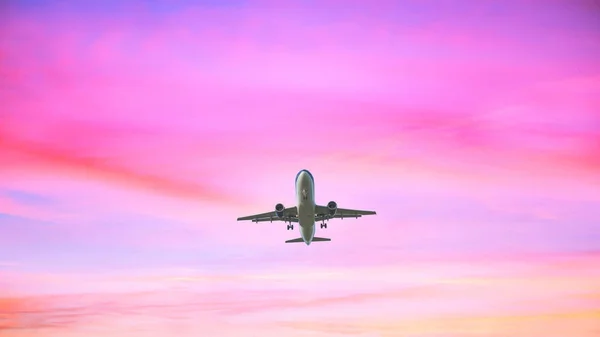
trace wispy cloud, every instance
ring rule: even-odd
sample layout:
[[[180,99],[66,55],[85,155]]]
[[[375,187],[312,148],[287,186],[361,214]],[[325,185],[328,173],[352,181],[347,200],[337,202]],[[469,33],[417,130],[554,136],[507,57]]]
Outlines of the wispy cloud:
[[[452,270],[441,271],[432,264],[415,264],[405,268],[400,267],[383,269],[363,268],[355,271],[357,277],[345,269],[290,271],[289,280],[301,278],[303,282],[282,284],[264,273],[226,275],[175,271],[116,279],[121,285],[128,278],[140,287],[145,283],[158,281],[159,288],[143,292],[98,293],[4,298],[1,303],[4,328],[8,333],[36,329],[48,329],[48,333],[66,331],[84,334],[88,327],[103,325],[118,333],[144,336],[144,330],[156,324],[172,330],[179,326],[189,326],[190,330],[182,331],[182,335],[194,335],[202,325],[210,331],[227,321],[237,323],[225,329],[226,333],[263,331],[267,328],[293,328],[288,333],[295,335],[307,330],[329,333],[377,333],[388,336],[395,333],[420,334],[445,334],[449,336],[460,336],[468,331],[506,335],[529,332],[539,334],[565,332],[568,327],[575,327],[574,334],[591,337],[597,327],[595,323],[599,313],[595,299],[598,295],[598,273],[591,274],[585,279],[578,277],[595,263],[584,256],[571,256],[574,267],[568,274],[560,273],[560,259],[536,259],[525,264],[530,268],[503,268],[503,275],[493,275],[502,262],[468,264],[452,264]],[[372,286],[391,276],[397,280],[397,284],[380,284],[378,291]],[[306,291],[305,285],[319,285],[323,292]],[[352,287],[336,287],[341,279],[351,283]],[[63,278],[63,283],[74,279],[72,275]],[[479,269],[479,276],[466,276]],[[361,277],[372,281],[360,283]],[[153,318],[145,322],[144,317]],[[134,324],[143,330],[133,328]]]

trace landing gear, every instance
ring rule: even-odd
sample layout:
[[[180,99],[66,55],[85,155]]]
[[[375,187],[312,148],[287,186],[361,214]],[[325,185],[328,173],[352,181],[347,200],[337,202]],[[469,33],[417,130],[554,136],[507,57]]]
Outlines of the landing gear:
[[[321,228],[325,228],[326,229],[327,228],[327,224],[324,220],[320,225]]]
[[[293,230],[294,226],[292,224],[288,224],[290,225],[287,225],[287,230]]]

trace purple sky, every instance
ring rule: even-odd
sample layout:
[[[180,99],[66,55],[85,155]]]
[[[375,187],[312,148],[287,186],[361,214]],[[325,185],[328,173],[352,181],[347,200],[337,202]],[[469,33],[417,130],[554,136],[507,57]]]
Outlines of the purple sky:
[[[32,308],[41,311],[48,335],[91,336],[86,326],[105,328],[103,335],[161,336],[177,330],[181,336],[194,335],[204,323],[206,333],[221,336],[272,331],[274,335],[299,336],[310,327],[320,335],[372,332],[376,336],[461,336],[472,334],[507,336],[591,336],[599,331],[598,252],[600,245],[600,11],[593,1],[375,1],[265,1],[155,2],[104,2],[89,6],[43,1],[9,1],[0,6],[0,328],[21,327],[11,337],[45,326],[23,312]],[[276,203],[294,206],[294,177],[300,169],[309,169],[315,177],[317,202],[337,201],[339,207],[377,210],[378,216],[334,221],[316,235],[333,238],[328,244],[286,245],[283,241],[299,236],[280,223],[236,223],[236,217],[273,210]],[[78,307],[65,320],[56,304]],[[102,298],[110,299],[115,306],[103,306]],[[33,304],[23,296],[38,296]]]

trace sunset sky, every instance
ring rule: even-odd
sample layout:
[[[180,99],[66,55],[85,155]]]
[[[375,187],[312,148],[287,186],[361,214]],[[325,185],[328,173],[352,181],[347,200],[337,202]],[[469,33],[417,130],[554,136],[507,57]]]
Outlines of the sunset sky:
[[[0,336],[84,337],[235,336],[583,337],[600,335],[600,7],[595,1],[243,1],[179,1],[2,1],[0,5]],[[377,216],[332,221],[315,235],[332,239],[331,243],[285,244],[285,240],[300,237],[298,230],[287,231],[284,223],[237,223],[236,217],[274,210],[276,202],[294,207],[294,178],[300,169],[309,169],[315,178],[317,203],[337,202],[339,207],[376,210]]]

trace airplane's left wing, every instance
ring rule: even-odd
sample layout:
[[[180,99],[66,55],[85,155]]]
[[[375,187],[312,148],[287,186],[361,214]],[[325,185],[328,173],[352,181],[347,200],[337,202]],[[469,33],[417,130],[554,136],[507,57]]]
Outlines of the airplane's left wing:
[[[253,222],[276,221],[294,222],[298,222],[297,215],[297,207],[292,207],[288,208],[285,208],[283,212],[283,217],[278,217],[275,211],[268,212],[264,213],[241,217],[237,218],[237,221],[252,220]]]
[[[340,208],[336,208],[336,212],[334,216],[328,215],[329,209],[325,206],[317,205],[315,212],[319,216],[319,220],[325,219],[338,218],[356,218],[367,215],[376,215],[375,211],[362,210],[348,209]]]
[[[337,208],[336,214],[343,214],[344,216],[349,215],[349,216],[360,215],[376,215],[376,212],[374,211],[363,210],[345,209],[341,208]]]

